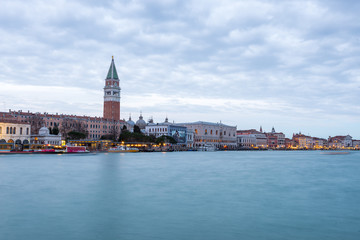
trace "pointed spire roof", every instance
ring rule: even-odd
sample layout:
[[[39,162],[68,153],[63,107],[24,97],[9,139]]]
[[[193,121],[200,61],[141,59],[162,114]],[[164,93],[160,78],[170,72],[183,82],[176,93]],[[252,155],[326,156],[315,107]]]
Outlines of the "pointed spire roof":
[[[106,79],[119,79],[118,76],[115,65],[114,61],[114,57],[112,55],[112,61],[107,75]]]

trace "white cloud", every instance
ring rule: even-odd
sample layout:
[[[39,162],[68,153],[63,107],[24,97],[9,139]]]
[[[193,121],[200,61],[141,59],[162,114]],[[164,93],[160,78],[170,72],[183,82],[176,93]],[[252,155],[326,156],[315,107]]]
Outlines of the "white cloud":
[[[6,99],[6,108],[22,108],[37,111],[53,111],[97,115],[101,115],[103,82],[110,63],[111,56],[115,54],[115,61],[121,81],[122,93],[122,112],[143,112],[153,116],[170,114],[182,121],[189,120],[229,121],[233,125],[248,127],[253,123],[259,126],[266,118],[270,127],[278,122],[285,128],[298,130],[299,125],[324,136],[331,134],[328,128],[318,129],[322,121],[329,121],[328,126],[336,126],[337,121],[353,126],[353,121],[360,113],[358,105],[360,81],[358,67],[360,63],[358,29],[358,4],[349,8],[343,3],[329,1],[208,1],[202,0],[182,2],[173,0],[155,1],[57,1],[47,2],[35,1],[2,1],[0,11],[0,99]],[[347,132],[360,131],[359,127]],[[17,94],[12,94],[13,89],[17,89]]]

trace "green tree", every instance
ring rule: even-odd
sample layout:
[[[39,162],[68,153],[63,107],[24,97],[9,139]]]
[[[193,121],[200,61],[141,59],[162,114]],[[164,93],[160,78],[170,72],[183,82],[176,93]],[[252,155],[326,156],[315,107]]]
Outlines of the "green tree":
[[[59,130],[57,126],[55,125],[52,129],[52,134],[57,135],[59,134]]]
[[[141,133],[141,131],[139,127],[140,126],[135,125],[134,126],[134,133]]]
[[[156,138],[155,142],[158,144],[163,143],[167,143],[176,144],[177,142],[174,138],[170,136],[163,135],[160,137]]]
[[[73,140],[77,140],[84,139],[86,138],[86,134],[81,132],[72,131],[67,134],[69,139]]]

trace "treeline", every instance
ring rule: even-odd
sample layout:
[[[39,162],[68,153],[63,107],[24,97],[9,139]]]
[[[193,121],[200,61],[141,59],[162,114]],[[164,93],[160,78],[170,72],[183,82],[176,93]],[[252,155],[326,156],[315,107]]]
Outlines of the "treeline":
[[[177,142],[175,139],[170,136],[166,136],[164,135],[157,138],[156,137],[152,135],[148,136],[144,134],[140,131],[139,127],[135,125],[134,128],[134,132],[131,132],[127,130],[125,126],[124,127],[121,132],[120,136],[116,139],[114,135],[104,135],[100,138],[104,140],[109,140],[121,142],[133,142],[146,143],[144,142],[150,143],[154,143],[158,144],[163,143],[167,143],[176,144]]]

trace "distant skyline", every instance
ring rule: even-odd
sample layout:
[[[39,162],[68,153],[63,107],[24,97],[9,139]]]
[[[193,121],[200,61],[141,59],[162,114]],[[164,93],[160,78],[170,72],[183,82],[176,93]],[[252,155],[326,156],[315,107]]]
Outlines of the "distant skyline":
[[[273,126],[288,137],[297,132],[325,138],[329,136],[350,134],[354,139],[360,139],[360,19],[359,15],[360,5],[359,1],[214,1],[210,0],[178,1],[174,0],[124,1],[67,1],[63,0],[45,1],[10,1],[0,0],[0,111],[16,110],[98,116],[102,116],[104,81],[113,55],[120,80],[121,94],[121,118],[128,119],[129,113],[136,122],[141,110],[145,120],[152,116],[155,122],[163,122],[166,116],[173,122],[192,122],[197,121],[222,122],[243,129],[259,129],[261,125],[264,131],[270,131]]]

